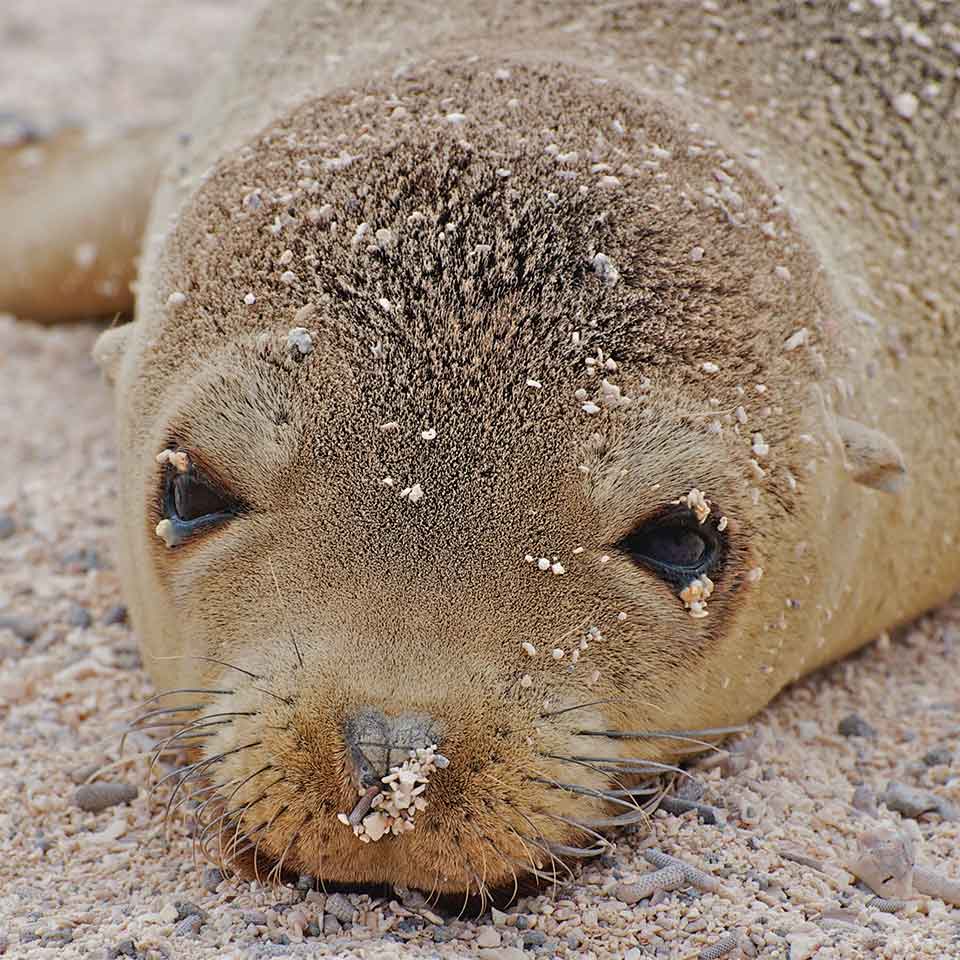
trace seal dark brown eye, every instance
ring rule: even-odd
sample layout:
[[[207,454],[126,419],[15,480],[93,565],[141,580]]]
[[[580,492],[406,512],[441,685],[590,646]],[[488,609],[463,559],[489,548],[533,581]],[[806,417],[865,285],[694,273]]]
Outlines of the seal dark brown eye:
[[[230,504],[219,494],[190,474],[178,474],[173,479],[173,496],[175,512],[178,519],[185,522],[195,521],[206,517],[230,512]]]
[[[641,525],[617,545],[639,563],[649,568],[671,582],[687,582],[713,569],[720,559],[720,536],[711,522],[701,524],[693,514],[686,512],[658,518]]]
[[[171,546],[178,545],[200,530],[226,521],[241,511],[238,503],[200,476],[184,455],[178,454],[169,457],[174,463],[166,469],[163,482],[163,510],[166,526],[158,527],[158,534]]]

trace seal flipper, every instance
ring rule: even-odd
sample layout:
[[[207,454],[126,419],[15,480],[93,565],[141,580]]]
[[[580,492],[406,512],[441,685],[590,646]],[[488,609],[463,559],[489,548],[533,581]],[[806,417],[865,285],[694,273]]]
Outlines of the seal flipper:
[[[67,130],[45,141],[26,143],[0,150],[0,311],[43,322],[128,312],[134,302],[130,287],[153,190],[169,149],[171,134],[166,130],[147,128],[104,143],[92,144],[81,131]]]

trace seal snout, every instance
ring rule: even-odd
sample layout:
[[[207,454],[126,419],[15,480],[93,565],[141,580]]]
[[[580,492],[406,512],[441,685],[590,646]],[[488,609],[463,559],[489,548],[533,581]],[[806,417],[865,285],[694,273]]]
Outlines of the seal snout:
[[[431,716],[423,714],[403,714],[396,716],[388,716],[377,708],[365,706],[354,713],[344,724],[344,739],[350,766],[350,773],[356,787],[363,791],[379,785],[392,767],[402,763],[412,751],[440,744],[441,736],[439,725]]]

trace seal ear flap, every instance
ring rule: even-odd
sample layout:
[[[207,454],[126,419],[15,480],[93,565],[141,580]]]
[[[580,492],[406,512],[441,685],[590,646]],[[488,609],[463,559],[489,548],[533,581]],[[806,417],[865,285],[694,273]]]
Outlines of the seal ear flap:
[[[117,373],[124,356],[133,327],[131,322],[109,328],[101,333],[95,342],[92,353],[94,359],[105,379],[112,386],[115,382]]]
[[[837,415],[835,422],[843,447],[846,463],[855,481],[873,489],[890,493],[900,492],[906,477],[906,466],[901,452],[894,441],[885,433]]]

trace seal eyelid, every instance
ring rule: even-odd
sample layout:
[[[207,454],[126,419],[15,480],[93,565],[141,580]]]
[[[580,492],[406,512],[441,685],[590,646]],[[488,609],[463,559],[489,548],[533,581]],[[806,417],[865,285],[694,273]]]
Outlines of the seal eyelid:
[[[724,538],[711,521],[700,523],[692,511],[685,508],[645,520],[633,531],[617,543],[617,547],[630,555],[633,560],[672,584],[680,585],[714,570],[722,560]]]

